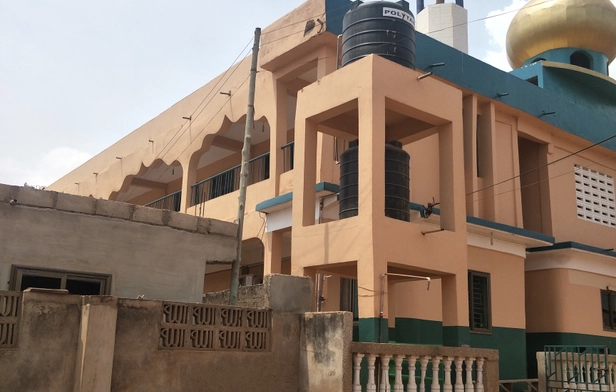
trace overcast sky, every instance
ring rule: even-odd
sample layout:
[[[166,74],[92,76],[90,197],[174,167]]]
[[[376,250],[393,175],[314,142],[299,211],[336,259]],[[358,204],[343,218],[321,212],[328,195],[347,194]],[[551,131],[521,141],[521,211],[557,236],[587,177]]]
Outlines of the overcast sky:
[[[251,39],[255,26],[263,28],[301,4],[304,0],[228,1],[198,0],[0,0],[0,149],[0,183],[20,185],[48,185],[160,113],[228,68]],[[511,19],[527,0],[466,0],[465,5],[469,12],[469,49],[472,56],[509,71],[504,48],[506,31]],[[484,20],[473,21],[506,12],[510,13]],[[616,61],[611,68],[611,74],[616,76]],[[415,12],[415,1],[411,0],[411,9]]]

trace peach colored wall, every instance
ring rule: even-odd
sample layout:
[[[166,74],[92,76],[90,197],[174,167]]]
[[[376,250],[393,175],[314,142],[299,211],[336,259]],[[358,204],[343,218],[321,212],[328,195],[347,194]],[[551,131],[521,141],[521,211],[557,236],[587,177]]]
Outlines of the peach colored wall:
[[[616,332],[603,331],[600,291],[608,286],[616,288],[616,278],[581,271],[565,269],[552,269],[526,272],[527,326],[527,332],[571,332],[616,338]]]
[[[602,248],[613,248],[616,234],[615,228],[588,221],[577,217],[577,209],[575,188],[574,163],[616,178],[616,170],[604,165],[610,162],[614,162],[613,154],[611,160],[600,153],[590,152],[570,158],[549,166],[552,211],[559,211],[553,214],[553,232],[558,241],[574,241]],[[560,159],[575,150],[570,148],[564,149],[556,147],[550,160]]]
[[[438,134],[436,134],[404,146],[404,149],[410,154],[410,201],[425,205],[434,199],[438,202],[440,198],[439,193],[439,139]]]
[[[491,298],[492,326],[515,328],[525,328],[525,302],[524,289],[525,285],[524,276],[524,258],[507,254],[469,246],[468,251],[468,269],[490,274]]]
[[[396,299],[396,303],[393,309],[390,306],[390,320],[396,317],[407,318],[414,318],[426,320],[442,321],[442,287],[440,279],[433,279],[430,284],[430,289],[427,290],[428,285],[426,281],[399,282],[394,285]]]
[[[495,182],[499,183],[506,180],[514,178],[517,174],[519,169],[517,166],[517,147],[514,152],[513,146],[517,146],[517,136],[512,129],[512,124],[496,121],[496,158],[494,164],[496,168],[496,173]],[[516,199],[516,195],[520,188],[516,186],[516,181],[510,180],[496,186],[494,190],[495,195],[496,221],[502,223],[514,226],[518,225]]]

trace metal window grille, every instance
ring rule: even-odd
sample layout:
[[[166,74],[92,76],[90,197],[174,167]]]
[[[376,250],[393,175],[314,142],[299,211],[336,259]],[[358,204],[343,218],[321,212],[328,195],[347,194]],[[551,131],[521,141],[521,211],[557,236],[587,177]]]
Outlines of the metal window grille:
[[[577,214],[579,218],[612,227],[616,227],[616,206],[614,181],[613,177],[598,172],[575,164],[575,177],[577,208]]]
[[[469,271],[468,277],[469,315],[469,323],[471,331],[480,332],[491,332],[490,309],[490,275],[488,274],[474,271]]]

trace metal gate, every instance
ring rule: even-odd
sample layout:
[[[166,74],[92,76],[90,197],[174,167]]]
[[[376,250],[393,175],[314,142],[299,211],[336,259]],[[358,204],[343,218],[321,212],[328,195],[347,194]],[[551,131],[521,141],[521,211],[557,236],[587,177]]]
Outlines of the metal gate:
[[[555,346],[544,346],[546,386],[547,392],[568,391],[614,391],[613,379],[608,362],[608,348],[604,346],[577,346],[557,345]]]

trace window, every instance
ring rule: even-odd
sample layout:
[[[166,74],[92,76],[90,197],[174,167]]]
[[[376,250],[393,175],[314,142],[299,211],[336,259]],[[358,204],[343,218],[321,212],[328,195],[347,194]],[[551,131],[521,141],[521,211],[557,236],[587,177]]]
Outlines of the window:
[[[616,292],[609,290],[601,290],[601,299],[602,313],[603,325],[604,329],[616,331]]]
[[[588,69],[591,69],[592,63],[590,56],[586,53],[581,51],[575,51],[570,57],[570,62],[573,66],[574,65]]]
[[[474,271],[469,271],[468,276],[469,317],[469,322],[470,330],[476,332],[491,332],[490,297],[490,275],[488,274]]]
[[[13,266],[12,270],[11,279],[10,290],[17,291],[22,291],[30,287],[54,289],[66,289],[70,294],[89,295],[102,295],[109,294],[111,276],[107,275],[44,269],[38,269],[26,267],[19,267]]]
[[[577,209],[577,214],[579,218],[612,227],[616,227],[616,204],[614,190],[614,179],[610,176],[583,167],[575,164],[575,178]]]

